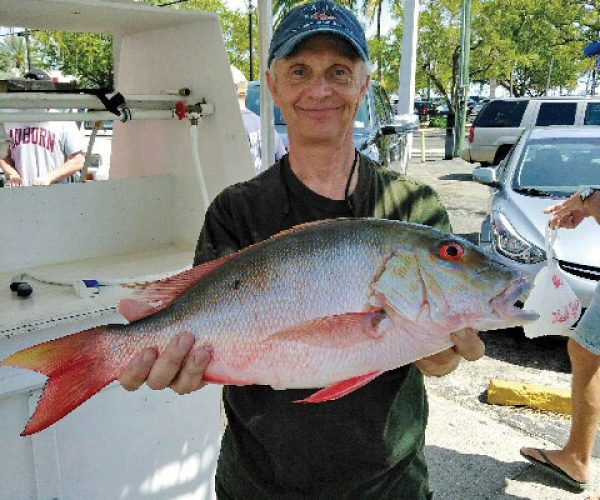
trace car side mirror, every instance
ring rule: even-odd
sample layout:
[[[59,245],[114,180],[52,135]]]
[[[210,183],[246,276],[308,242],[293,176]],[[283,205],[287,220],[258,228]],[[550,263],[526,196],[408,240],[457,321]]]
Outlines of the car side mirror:
[[[495,188],[501,188],[501,183],[497,180],[496,175],[496,169],[491,167],[478,167],[473,170],[472,174],[473,180],[479,183]]]

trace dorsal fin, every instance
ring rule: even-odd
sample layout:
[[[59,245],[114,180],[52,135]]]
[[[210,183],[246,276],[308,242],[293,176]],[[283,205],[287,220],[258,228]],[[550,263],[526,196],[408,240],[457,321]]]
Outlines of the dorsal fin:
[[[345,220],[353,219],[350,217],[341,217],[333,219],[325,219],[308,222],[296,225],[288,229],[282,231],[268,238],[266,241],[278,238],[285,235],[294,233],[300,230],[313,226],[325,225],[334,221]]]
[[[279,238],[307,227],[325,224],[336,219],[330,219],[304,223],[280,232],[267,239],[226,256],[201,264],[190,269],[161,280],[145,283],[136,283],[129,285],[123,285],[124,288],[135,290],[134,297],[120,300],[118,308],[120,313],[129,321],[133,322],[156,313],[170,306],[173,301],[202,278],[225,263],[254,247],[270,240]]]
[[[119,311],[128,321],[132,322],[151,315],[167,307],[178,297],[202,278],[237,255],[236,253],[201,264],[190,269],[161,280],[145,283],[138,283],[122,286],[126,288],[134,290],[134,297],[120,300],[119,305]]]

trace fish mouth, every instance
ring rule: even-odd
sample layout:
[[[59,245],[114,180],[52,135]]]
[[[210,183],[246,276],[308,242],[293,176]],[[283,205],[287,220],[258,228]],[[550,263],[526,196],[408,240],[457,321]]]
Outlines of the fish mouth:
[[[521,309],[515,304],[525,293],[529,291],[531,287],[531,283],[527,280],[523,278],[519,278],[511,283],[509,286],[491,300],[490,304],[494,312],[500,319],[518,324],[528,323],[539,319],[539,314],[533,311]]]

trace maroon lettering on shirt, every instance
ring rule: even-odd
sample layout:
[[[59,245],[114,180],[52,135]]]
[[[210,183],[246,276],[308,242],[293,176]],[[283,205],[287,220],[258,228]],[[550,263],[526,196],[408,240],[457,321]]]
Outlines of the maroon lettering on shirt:
[[[45,146],[50,152],[54,152],[55,148],[55,134],[51,131],[47,130],[47,137]]]
[[[12,148],[17,147],[20,143],[20,129],[10,129],[9,132],[10,141],[11,145]]]
[[[33,144],[44,148],[53,153],[55,149],[55,134],[50,130],[40,127],[26,127],[18,129],[10,129],[9,134],[12,149],[23,144]]]
[[[39,144],[45,147],[47,130],[43,128],[40,128],[39,131]]]

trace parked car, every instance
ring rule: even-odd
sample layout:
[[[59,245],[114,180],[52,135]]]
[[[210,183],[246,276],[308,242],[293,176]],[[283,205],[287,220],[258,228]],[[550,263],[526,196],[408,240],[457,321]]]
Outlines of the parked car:
[[[518,98],[495,99],[486,104],[478,113],[470,129],[468,143],[461,153],[463,159],[470,162],[479,162],[483,165],[496,165],[506,156],[524,130],[538,126],[561,125],[600,125],[600,100],[591,97],[581,96],[568,97]]]
[[[588,186],[600,187],[600,127],[547,127],[530,129],[523,134],[510,154],[496,167],[480,167],[473,170],[473,180],[492,187],[490,209],[481,225],[480,246],[503,260],[517,266],[526,275],[533,279],[539,270],[546,262],[544,234],[550,216],[543,213],[544,209],[565,199],[583,187]],[[588,217],[574,230],[561,230],[553,247],[562,276],[575,292],[584,307],[588,307],[594,289],[600,279],[600,229],[595,221]]]
[[[371,82],[366,96],[357,113],[354,124],[354,143],[358,151],[383,165],[388,166],[393,162],[402,159],[405,141],[405,131],[417,128],[419,123],[405,123],[405,117],[395,116],[389,99],[383,87],[376,82]],[[255,81],[249,82],[246,100],[246,108],[258,115],[260,114],[260,81]],[[275,129],[280,135],[285,145],[289,146],[287,127],[279,109],[275,106],[274,113]]]
[[[427,115],[431,117],[434,116],[446,116],[448,113],[448,107],[445,98],[433,98],[431,99],[415,99],[414,104],[415,109],[414,112],[420,116]]]
[[[468,113],[469,115],[469,121],[472,123],[475,119],[481,110],[485,105],[487,103],[481,103],[477,104],[471,108],[470,109]]]
[[[414,113],[420,116],[430,115],[433,106],[433,102],[429,99],[414,99]]]
[[[442,100],[435,104],[434,111],[434,116],[446,116],[449,114],[449,110],[447,102],[444,100]]]

